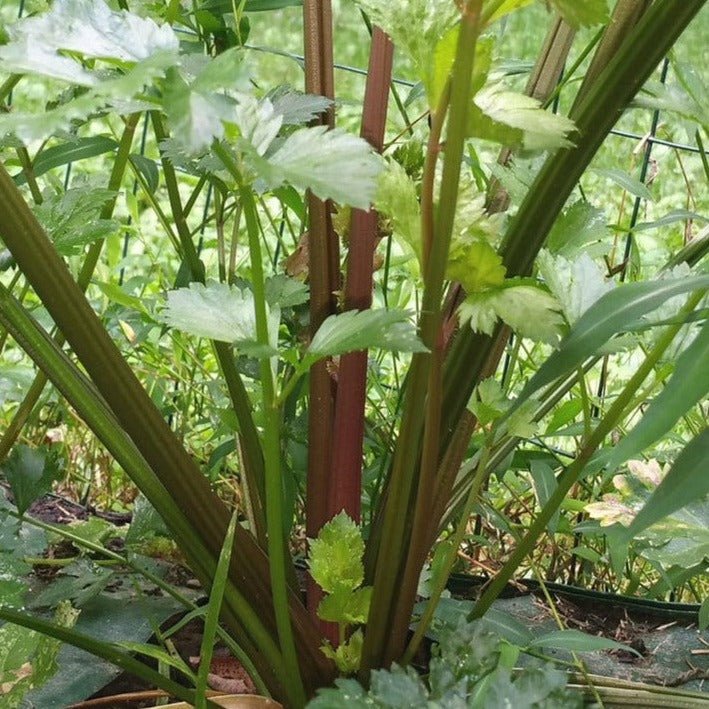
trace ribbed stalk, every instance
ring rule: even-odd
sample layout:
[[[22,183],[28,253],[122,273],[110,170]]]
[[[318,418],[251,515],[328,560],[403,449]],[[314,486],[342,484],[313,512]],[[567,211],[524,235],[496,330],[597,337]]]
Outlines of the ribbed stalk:
[[[361,502],[361,482],[367,373],[367,351],[362,351],[341,356],[338,379],[338,390],[333,428],[332,474],[329,489],[328,515],[333,516],[344,509],[351,518],[359,522]],[[378,215],[372,208],[368,211],[354,209],[352,214],[347,262],[347,273],[344,291],[344,310],[362,310],[371,307],[372,291],[373,260],[378,230]],[[375,27],[373,31],[363,110],[361,134],[377,152],[382,152],[385,129],[394,47],[382,30]]]
[[[311,367],[309,375],[308,434],[308,461],[305,514],[307,538],[315,538],[328,519],[328,492],[332,467],[333,421],[335,415],[336,383],[328,368],[328,360],[320,360]],[[312,337],[325,319],[337,310],[335,293],[341,286],[339,259],[339,244],[332,223],[330,202],[323,201],[308,192],[308,230],[310,298],[310,336]],[[305,83],[306,92],[334,99],[334,75],[331,0],[303,0]],[[308,590],[308,606],[313,617],[322,596],[319,587],[309,579]],[[321,117],[319,123],[334,127],[334,107]]]
[[[649,7],[653,0],[618,0],[611,15],[610,19],[589,67],[585,73],[584,80],[576,96],[575,104],[578,104],[594,84],[599,76],[625,41],[626,37]]]
[[[107,186],[108,190],[117,193],[101,208],[99,219],[111,219],[124,176],[136,128],[140,114],[132,114],[126,118],[125,127],[115,157]],[[45,374],[40,370],[36,375],[24,398],[4,432],[0,441],[0,461],[5,459],[39,400],[47,381]],[[91,244],[79,273],[77,281],[82,291],[86,290],[94,273],[104,242],[103,238]],[[64,341],[62,334],[58,332],[54,340],[61,346]]]
[[[370,669],[391,663],[403,650],[408,621],[401,622],[402,613],[410,612],[415,594],[415,584],[402,585],[404,570],[403,548],[407,550],[412,521],[410,498],[417,487],[418,444],[423,426],[427,388],[434,358],[431,354],[418,354],[413,357],[403,414],[401,430],[396,450],[390,484],[384,510],[381,542],[374,573],[374,588],[363,651],[361,674],[366,678]],[[420,324],[420,332],[423,342],[432,350],[440,346],[441,306],[444,279],[452,231],[465,138],[472,73],[482,0],[468,0],[463,9],[456,55],[450,85],[450,103],[445,155],[434,235],[425,269],[425,286]],[[445,105],[432,116],[432,122],[443,119]]]

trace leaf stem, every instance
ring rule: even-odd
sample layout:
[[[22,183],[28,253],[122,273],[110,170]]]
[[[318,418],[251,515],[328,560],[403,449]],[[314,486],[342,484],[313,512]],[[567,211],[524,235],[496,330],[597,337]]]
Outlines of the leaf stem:
[[[286,572],[286,557],[287,551],[283,526],[282,482],[280,441],[281,411],[277,406],[274,381],[270,358],[261,358],[260,363],[260,374],[264,414],[263,446],[265,470],[267,541],[274,609],[279,640],[288,675],[286,682],[295,697],[297,706],[304,706],[306,701],[288,608]],[[268,317],[266,308],[265,287],[258,220],[254,198],[250,187],[240,187],[239,192],[249,239],[250,261],[258,343],[269,346]]]
[[[305,706],[306,697],[299,666],[289,611],[286,566],[287,552],[283,522],[281,455],[281,413],[276,397],[274,376],[270,358],[260,358],[260,375],[264,421],[263,426],[263,444],[265,483],[265,500],[268,556],[275,618],[279,641],[286,668],[285,683],[293,699],[294,706]],[[265,278],[260,240],[261,236],[256,205],[251,187],[245,185],[235,160],[223,145],[215,142],[214,151],[237,182],[238,194],[246,225],[249,243],[251,278],[253,291],[257,341],[266,347],[270,346],[268,317],[265,290]]]
[[[407,664],[411,662],[433,618],[438,603],[447,583],[452,567],[466,531],[471,512],[483,484],[488,474],[487,466],[491,447],[487,444],[482,449],[478,465],[452,538],[446,542],[450,545],[447,551],[441,569],[440,569],[424,611],[402,658],[402,664]]]

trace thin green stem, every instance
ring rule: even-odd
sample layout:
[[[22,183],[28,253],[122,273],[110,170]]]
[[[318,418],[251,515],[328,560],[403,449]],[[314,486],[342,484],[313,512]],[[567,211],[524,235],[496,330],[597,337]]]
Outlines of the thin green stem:
[[[565,630],[565,626],[538,566],[533,560],[531,566],[532,571],[538,582],[547,604],[548,609],[560,630]],[[584,678],[599,708],[604,709],[604,704],[587,670],[583,661],[573,649],[571,653],[573,661],[573,665]]]
[[[43,200],[42,194],[37,182],[33,167],[33,163],[26,148],[24,146],[16,148],[16,151],[22,167],[22,169],[35,204],[42,204]]]
[[[245,470],[256,523],[255,535],[262,546],[265,534],[263,505],[264,489],[264,463],[258,435],[253,419],[251,402],[243,381],[237,369],[232,347],[227,343],[214,341],[213,345],[239,425],[239,432],[242,442],[245,464]],[[182,252],[194,280],[204,284],[205,280],[204,265],[197,254],[185,216],[181,201],[175,168],[169,160],[163,159],[162,163],[166,186]],[[167,138],[167,131],[160,113],[152,112],[151,118],[158,143]],[[215,148],[228,155],[221,145],[215,144]]]
[[[261,358],[260,371],[264,416],[263,446],[265,469],[267,540],[274,608],[279,640],[287,670],[286,682],[296,701],[296,706],[305,706],[306,698],[301,677],[288,607],[286,572],[286,556],[285,533],[283,527],[282,481],[280,440],[281,412],[276,405],[275,386],[270,358]],[[260,344],[270,346],[265,293],[265,282],[260,244],[260,231],[253,193],[249,187],[243,187],[239,191],[249,239],[250,260],[256,323],[257,339]]]
[[[2,85],[0,85],[0,103],[4,101],[14,88],[24,76],[23,74],[13,74],[4,81]]]
[[[264,418],[263,429],[263,448],[265,472],[265,491],[268,557],[275,617],[279,641],[287,672],[285,681],[296,707],[304,706],[307,700],[301,676],[288,606],[288,589],[286,569],[287,552],[283,522],[281,454],[281,412],[277,405],[274,376],[270,358],[262,357],[260,361],[260,375]],[[261,240],[257,209],[253,193],[249,186],[245,186],[237,164],[225,147],[215,142],[214,151],[237,182],[239,199],[245,220],[249,243],[251,282],[253,290],[257,342],[266,347],[274,345],[270,341]]]
[[[621,420],[628,406],[632,404],[636,392],[651,372],[684,323],[683,319],[668,327],[658,339],[655,345],[610,407],[593,432],[584,443],[576,459],[558,478],[556,487],[545,505],[530,526],[524,538],[481,596],[470,615],[471,619],[481,617],[490,607],[526,556],[531,552],[550,519],[562,503],[572,486],[579,478],[590,458],[605,438]],[[691,295],[681,313],[685,317],[689,315],[707,292],[703,290]]]
[[[96,638],[78,632],[72,628],[60,626],[27,613],[2,606],[0,610],[0,619],[24,627],[82,649],[109,662],[134,675],[166,691],[172,696],[189,703],[195,700],[195,690],[188,689],[134,657],[131,653],[124,650],[116,643],[97,640]],[[218,705],[210,700],[209,706],[218,709]]]

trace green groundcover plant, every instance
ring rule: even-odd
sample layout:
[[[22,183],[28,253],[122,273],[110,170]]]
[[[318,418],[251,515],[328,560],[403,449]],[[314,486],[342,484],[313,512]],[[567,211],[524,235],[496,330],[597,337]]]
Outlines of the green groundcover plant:
[[[591,207],[570,197],[603,141],[704,3],[700,0],[548,0],[552,27],[525,93],[515,91],[511,69],[499,63],[494,44],[499,28],[532,0],[357,1],[373,34],[360,138],[335,126],[330,3],[303,0],[306,94],[284,86],[262,87],[251,77],[248,14],[297,3],[256,0],[154,3],[95,0],[55,0],[5,27],[0,45],[1,99],[13,107],[0,115],[3,152],[16,156],[0,169],[0,230],[6,274],[0,282],[0,324],[39,370],[1,443],[6,456],[49,380],[155,508],[209,596],[205,638],[214,639],[218,620],[266,689],[289,707],[301,707],[340,673],[356,675],[375,697],[386,694],[388,667],[404,695],[444,702],[449,695],[467,706],[502,706],[493,698],[540,690],[537,706],[557,706],[565,690],[556,671],[543,669],[512,677],[515,658],[495,644],[473,664],[445,648],[485,626],[476,624],[548,531],[554,532],[569,492],[614,472],[670,431],[709,392],[706,244],[680,253],[657,277],[622,283],[607,279],[587,250],[598,224]],[[240,525],[138,378],[139,363],[121,348],[86,296],[106,248],[122,227],[113,211],[130,174],[177,254],[180,270],[158,309],[109,283],[102,290],[137,312],[145,329],[210,340],[228,401],[247,513]],[[569,462],[532,467],[537,506],[514,534],[516,542],[452,639],[444,637],[425,684],[408,666],[428,630],[472,513],[478,511],[488,482],[521,443],[534,438],[542,418],[558,415],[555,426],[578,422],[578,448]],[[708,493],[709,434],[702,422],[691,425],[678,455],[634,514],[604,527],[612,568],[622,573],[632,540]],[[369,489],[366,541],[360,531],[369,352],[397,352],[397,418],[373,495]],[[294,511],[285,449],[294,408],[306,411],[308,459],[304,485],[305,534],[314,541],[308,603],[302,601],[288,545]],[[128,653],[7,604],[0,617],[88,649],[188,700],[196,695],[144,666]],[[383,145],[394,48],[405,58],[418,83],[409,104],[423,106],[423,119],[388,146]],[[417,310],[372,305],[374,253],[385,236],[417,297]],[[307,284],[287,271],[269,275],[275,209],[303,226]],[[42,191],[39,179],[57,166],[109,154],[110,173],[101,188]],[[589,400],[584,377],[595,363],[613,351],[634,351],[633,372],[601,407]],[[213,273],[202,260],[193,209],[207,188],[214,197],[220,263]],[[680,109],[700,137],[707,129],[702,81],[685,71]],[[519,351],[520,342],[537,343],[520,380],[494,378],[505,351]],[[414,634],[409,633],[423,569],[433,551],[436,564]],[[562,70],[577,30],[599,29],[562,81]],[[365,690],[349,678],[314,701],[323,707],[336,690],[369,705]],[[136,129],[142,119],[156,151],[153,158],[133,152]],[[15,452],[3,469],[19,491],[28,475]],[[22,108],[23,87],[51,96],[41,111]],[[505,148],[497,165],[489,169],[478,159],[481,144]],[[668,100],[659,90],[642,94],[652,106]],[[570,391],[581,391],[577,410],[563,403]],[[691,573],[702,573],[707,558],[695,554]],[[51,481],[36,463],[33,474],[46,488]],[[225,225],[232,229],[232,254],[224,248]],[[237,244],[249,261],[236,273]],[[628,431],[618,446],[609,443],[620,426]],[[568,112],[548,110],[560,95]],[[207,670],[192,679],[203,690]],[[108,123],[112,137],[91,129]]]

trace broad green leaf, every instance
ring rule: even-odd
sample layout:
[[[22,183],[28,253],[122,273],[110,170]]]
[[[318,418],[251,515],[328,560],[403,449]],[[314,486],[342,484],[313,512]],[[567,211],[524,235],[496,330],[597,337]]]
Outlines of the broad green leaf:
[[[491,174],[499,181],[501,185],[508,193],[513,202],[521,203],[527,194],[541,166],[540,155],[530,158],[524,158],[520,156],[514,157],[506,167],[495,162],[489,166]]]
[[[234,120],[240,131],[242,138],[248,142],[258,156],[262,156],[270,146],[280,130],[283,123],[283,116],[275,112],[273,104],[267,99],[260,101],[250,95],[244,95],[239,98]]]
[[[433,65],[425,82],[430,110],[436,110],[440,101],[440,97],[453,68],[459,33],[459,25],[455,24],[437,43],[434,52]],[[471,80],[471,97],[485,85],[492,63],[492,55],[495,43],[495,38],[491,36],[478,38],[475,48],[475,55]]]
[[[534,489],[540,508],[543,508],[553,493],[557,486],[556,478],[552,469],[547,463],[541,460],[532,460],[530,463],[530,470]],[[555,534],[557,527],[560,513],[558,508],[547,524],[547,528],[550,533]]]
[[[356,589],[339,588],[324,597],[318,606],[317,613],[319,618],[326,621],[349,624],[361,624],[366,622],[369,611],[372,591],[372,587],[368,586]]]
[[[10,42],[0,48],[0,60],[5,71],[47,76],[90,87],[99,81],[96,74],[85,69],[80,61],[65,53],[70,52],[88,58],[106,59],[133,64],[159,53],[167,53],[177,57],[179,43],[177,36],[169,25],[158,26],[153,20],[124,11],[113,11],[101,0],[56,0],[48,12],[24,18],[9,28]]]
[[[677,458],[670,470],[650,497],[646,504],[634,518],[627,530],[627,537],[632,538],[651,525],[694,501],[699,500],[709,494],[709,477],[706,473],[706,465],[709,458],[709,429],[705,429],[691,440]]]
[[[306,212],[304,200],[300,193],[294,188],[290,186],[284,186],[272,191],[272,194],[293,212],[300,221],[304,223],[306,216]]]
[[[513,644],[524,648],[532,640],[532,634],[528,627],[513,615],[498,608],[492,607],[485,614],[483,621],[485,626],[498,635]],[[472,609],[472,604],[467,603],[463,617],[466,617]]]
[[[29,588],[28,580],[33,568],[27,564],[15,555],[3,551],[0,555],[0,606],[23,608],[26,603],[27,592]]]
[[[25,695],[34,688],[40,686],[57,672],[57,658],[61,645],[60,641],[13,624],[8,623],[0,628],[0,705],[5,709],[11,709],[22,706]],[[63,627],[72,627],[80,613],[72,608],[70,603],[62,601],[57,608],[54,619],[57,624]]]
[[[698,122],[703,126],[705,130],[709,130],[709,111],[706,110],[709,103],[709,87],[707,86],[706,79],[700,68],[693,65],[691,61],[685,62],[675,61],[671,64],[679,83],[686,92],[692,103],[699,109],[696,113],[699,118]]]
[[[502,263],[502,258],[492,246],[486,241],[477,239],[472,241],[457,239],[452,244],[447,265],[446,276],[449,280],[458,281],[465,289],[466,293],[471,294],[478,293],[504,284],[506,270]]]
[[[547,384],[577,368],[586,358],[591,356],[615,334],[624,330],[631,323],[661,306],[668,298],[691,291],[709,288],[709,275],[696,277],[627,284],[618,287],[603,296],[587,310],[575,324],[569,334],[561,343],[558,350],[551,355],[527,384],[520,395],[521,400]]]
[[[235,100],[240,91],[248,88],[241,52],[233,47],[212,59],[199,55],[189,55],[181,59],[180,69],[173,67],[168,70],[163,93],[163,104],[170,123],[172,139],[190,155],[202,153],[214,139],[219,140],[224,134],[224,121],[239,124],[240,113]],[[242,94],[241,99],[245,102],[258,104],[253,97]]]
[[[558,311],[560,306],[556,299],[541,288],[534,285],[515,285],[520,282],[511,278],[503,286],[472,294],[467,297],[459,309],[459,317],[461,324],[469,320],[472,329],[488,334],[492,333],[498,318],[507,324],[516,332],[522,336],[556,345],[564,322]]]
[[[474,688],[472,706],[480,706],[491,709],[499,707],[515,707],[519,709],[535,709],[540,706],[549,709],[581,709],[584,703],[580,693],[566,690],[567,674],[550,663],[541,666],[525,668],[521,673],[512,675],[513,662],[503,665],[502,656],[505,648],[501,648],[501,661],[496,670],[486,677]],[[477,699],[482,699],[485,703],[479,703]]]
[[[702,126],[705,130],[709,129],[709,112],[706,100],[707,90],[705,85],[700,88],[698,95],[693,95],[683,87],[676,84],[669,85],[656,81],[648,83],[632,102],[633,106],[673,113]],[[700,86],[694,86],[695,91]]]
[[[534,419],[538,403],[536,400],[530,399],[514,409],[506,419],[505,424],[507,431],[511,436],[522,438],[531,438],[537,434],[539,426]]]
[[[705,570],[709,559],[709,495],[693,500],[687,505],[658,520],[633,537],[633,546],[636,553],[649,561],[665,575],[672,575],[674,569],[689,569]],[[599,520],[611,548],[617,558],[612,557],[613,562],[622,564],[630,538],[627,529],[636,515],[641,511],[666,475],[669,465],[663,470],[655,460],[651,459],[647,462],[630,460],[627,465],[628,474],[613,476],[614,493],[604,495],[602,501],[587,506],[587,511],[592,518]]]
[[[242,291],[234,286],[210,281],[206,286],[199,283],[191,283],[189,287],[168,292],[166,309],[163,314],[164,321],[171,326],[197,336],[225,342],[233,342],[239,340],[255,340],[256,331],[253,294],[247,290]]]
[[[600,241],[607,236],[608,232],[606,215],[603,211],[583,200],[579,200],[566,210],[558,217],[547,238],[546,247],[551,253],[565,256],[567,258],[576,256],[581,248],[592,242]]]
[[[579,398],[573,398],[556,407],[549,423],[545,431],[545,435],[552,434],[575,419],[578,414],[583,410],[583,401]]]
[[[28,388],[34,379],[35,373],[33,368],[22,362],[10,362],[8,358],[4,358],[0,363],[0,406],[5,406],[8,402],[15,401],[22,401]]]
[[[450,540],[444,540],[436,543],[430,563],[426,562],[421,570],[417,587],[417,596],[426,599],[430,598],[433,590],[442,582],[445,586],[445,581],[448,577],[449,570],[448,566],[445,562],[450,550],[451,544]],[[441,593],[441,598],[450,598],[450,592],[445,588]]]
[[[248,92],[251,87],[247,68],[243,61],[244,53],[240,48],[233,47],[213,57],[204,56],[200,54],[188,54],[180,58],[180,65],[184,76],[193,89],[202,93],[215,92],[223,92],[237,96],[239,92]]]
[[[114,646],[120,649],[128,651],[134,654],[138,653],[154,659],[168,667],[174,668],[193,681],[195,680],[195,674],[187,664],[179,655],[174,654],[163,648],[153,644],[147,643],[128,641],[117,641]]]
[[[115,530],[114,525],[108,521],[98,517],[91,517],[86,520],[75,520],[69,524],[69,531],[79,540],[95,544],[102,544]]]
[[[339,355],[349,352],[377,348],[394,351],[413,352],[424,352],[428,350],[417,336],[416,329],[410,318],[410,314],[404,311],[376,309],[360,311],[348,311],[341,314],[329,316],[322,324],[315,334],[307,351],[307,355],[313,355],[319,358],[330,355]]]
[[[338,709],[346,704],[349,709],[369,709],[372,705],[367,692],[361,684],[354,679],[339,677],[334,681],[335,687],[322,687],[317,690],[317,696],[308,703],[308,709]],[[328,646],[321,647],[323,652],[337,663],[336,651]],[[358,669],[358,665],[347,673],[352,674]]]
[[[531,97],[506,90],[503,86],[498,84],[484,88],[475,95],[474,102],[470,108],[468,130],[470,136],[486,139],[509,146],[515,146],[530,150],[545,150],[573,145],[566,136],[575,129],[570,119],[543,109],[538,101]]]
[[[35,178],[51,169],[71,163],[76,163],[82,160],[93,157],[115,150],[119,146],[116,141],[106,136],[90,136],[42,150],[32,163],[32,168]],[[18,186],[25,184],[26,178],[22,171],[12,178]]]
[[[688,573],[694,568],[694,574],[704,575],[709,565],[709,514],[707,509],[709,505],[705,500],[703,514],[697,515],[695,510],[688,507],[676,512],[642,532],[638,539],[648,542],[639,549],[636,543],[635,548],[638,554],[650,562],[668,576],[681,569]],[[670,588],[675,587],[680,583],[671,583]]]
[[[503,225],[502,214],[489,214],[485,198],[469,171],[464,171],[461,175],[459,189],[459,196],[455,211],[451,254],[454,255],[460,246],[465,247],[477,241],[486,241],[493,245],[497,245]]]
[[[428,693],[425,684],[416,671],[411,667],[402,668],[394,664],[390,670],[373,670],[370,676],[370,694],[373,700],[373,707],[411,707],[422,708],[428,706],[426,699]]]
[[[382,28],[391,38],[397,49],[407,55],[412,61],[414,70],[426,89],[429,99],[433,99],[440,88],[441,79],[445,80],[446,66],[450,59],[451,48],[455,47],[455,38],[447,33],[458,23],[460,12],[456,4],[447,0],[408,0],[408,2],[392,2],[388,0],[355,0],[357,4],[367,13],[373,23]],[[439,43],[445,36],[444,47],[439,50]],[[430,105],[430,109],[435,109],[436,105]]]
[[[309,290],[307,285],[301,281],[282,274],[266,279],[265,286],[265,296],[268,303],[273,306],[278,306],[282,308],[292,307],[306,303],[309,299]]]
[[[537,260],[537,265],[540,273],[550,290],[554,294],[561,305],[567,321],[571,324],[577,321],[582,314],[601,297],[615,287],[615,283],[606,280],[604,271],[585,252],[578,256],[574,261],[570,261],[562,256],[553,256],[548,252],[542,249]]]
[[[511,408],[512,403],[503,394],[500,384],[490,377],[479,384],[469,404],[469,408],[475,415],[481,425],[486,426],[495,421]],[[505,421],[506,432],[512,436],[523,438],[529,438],[536,434],[538,425],[534,420],[537,401],[531,400],[515,409]]]
[[[155,193],[159,185],[160,174],[157,165],[155,161],[139,154],[131,154],[129,158],[135,169],[139,171],[143,178],[148,189],[151,194]]]
[[[322,527],[317,538],[310,541],[309,565],[311,576],[326,593],[335,593],[341,589],[354,590],[362,584],[364,577],[363,557],[364,545],[359,526],[343,511]]]
[[[135,310],[151,320],[153,319],[144,302],[141,298],[129,294],[120,286],[116,283],[106,283],[98,281],[91,281],[95,285],[101,290],[111,303],[116,303],[125,307]]]
[[[576,546],[571,549],[570,553],[578,557],[589,561],[594,564],[596,564],[600,562],[602,558],[600,554],[596,551],[588,547],[584,546]]]
[[[487,426],[502,415],[509,407],[510,403],[503,393],[501,386],[494,378],[488,378],[479,383],[472,397],[468,407],[475,415],[482,427]]]
[[[510,13],[518,9],[526,6],[532,3],[535,0],[502,0],[501,4],[494,11],[490,18],[490,22],[493,22]]]
[[[81,558],[63,567],[53,582],[37,595],[32,597],[27,606],[32,609],[38,610],[56,607],[59,602],[69,600],[76,608],[82,608],[104,591],[109,584],[115,584],[117,580],[113,572],[104,568],[98,568],[88,560]],[[60,535],[64,529],[58,529],[57,539],[69,539]]]
[[[116,110],[126,114],[155,109],[155,102],[147,102],[142,96],[139,100],[133,97],[141,95],[146,85],[151,84],[154,79],[164,76],[166,70],[175,63],[176,59],[172,54],[161,53],[137,63],[125,72],[105,72],[101,74],[102,81],[98,82],[86,92],[76,92],[72,95],[61,95],[57,108],[51,108],[43,113],[15,111],[0,115],[0,135],[11,132],[26,144],[32,141],[42,139],[64,130],[69,131],[73,130],[75,122],[84,122],[89,116],[100,115],[102,111]]]
[[[641,222],[633,227],[634,232],[658,228],[679,222],[691,220],[698,222],[707,222],[707,218],[704,216],[695,212],[679,209],[681,210],[674,210],[659,218],[650,222]]]
[[[125,543],[127,547],[138,548],[142,543],[151,541],[156,537],[169,537],[170,533],[163,520],[144,495],[140,494],[134,501],[132,519],[125,537]]]
[[[607,638],[587,634],[575,629],[552,631],[537,637],[530,643],[528,647],[541,647],[560,650],[587,652],[600,650],[619,649],[627,651],[639,656],[641,654],[629,646]]]
[[[623,189],[635,196],[648,201],[654,201],[654,198],[647,186],[625,171],[620,169],[612,168],[595,168],[593,172],[612,181]]]
[[[109,105],[109,100],[103,96],[90,92],[43,113],[16,111],[0,114],[0,136],[6,133],[15,135],[26,145],[33,141],[46,138],[61,130],[69,130],[74,122],[84,122],[90,115],[101,111]]]
[[[677,360],[674,374],[644,412],[641,420],[632,430],[623,437],[615,447],[608,462],[608,467],[612,470],[629,458],[644,450],[669,431],[679,418],[693,406],[706,397],[709,392],[709,322],[705,322],[695,339],[682,353]]]
[[[590,26],[605,23],[608,19],[608,5],[607,0],[550,0],[551,4],[566,21],[571,26],[576,29],[583,26]]]
[[[98,218],[99,213],[108,201],[115,198],[115,192],[99,188],[89,189],[76,187],[65,192],[47,197],[43,203],[35,208],[35,215],[47,232],[60,254],[67,255],[78,253],[88,244],[115,234],[122,227],[118,221]]]
[[[322,96],[303,93],[295,90],[291,86],[284,85],[271,92],[267,95],[273,106],[274,113],[281,116],[283,125],[305,125],[329,109],[332,105],[332,101],[326,97]]]
[[[321,199],[331,199],[366,211],[375,197],[377,177],[383,166],[383,162],[366,141],[337,129],[329,130],[324,125],[306,128],[301,128],[289,135],[277,149],[264,160],[251,154],[251,161],[259,177],[271,188],[276,188],[287,182],[300,189],[309,189]]]
[[[323,654],[334,661],[339,672],[345,675],[350,675],[356,673],[360,666],[364,637],[361,629],[357,629],[344,643],[340,643],[337,648],[333,650],[329,643],[321,647]],[[334,709],[343,705],[339,702],[344,700],[348,708],[361,706],[355,701],[359,698],[359,694],[353,694],[349,683],[359,686],[357,682],[353,680],[338,679],[335,684],[339,687],[348,687],[344,695],[339,698],[334,698],[334,704],[328,704],[327,692],[335,693],[339,691],[331,689],[320,690],[317,698],[307,705],[309,707],[319,707],[323,709],[327,707]],[[364,707],[369,707],[370,703],[366,703]],[[361,686],[360,691],[364,692]]]
[[[433,65],[428,80],[424,82],[427,92],[429,109],[437,110],[441,95],[453,68],[459,33],[459,25],[455,25],[443,35],[437,43],[434,50]],[[474,64],[474,70],[477,70],[477,59]]]
[[[204,152],[215,139],[220,140],[224,133],[223,119],[233,117],[234,106],[224,97],[213,93],[203,93],[193,90],[185,81],[176,69],[172,68],[168,71],[163,94],[163,104],[171,129],[174,140],[183,147],[188,155],[192,155]]]
[[[54,452],[31,448],[23,444],[15,445],[9,456],[0,466],[0,470],[10,486],[18,512],[23,515],[32,503],[47,493],[51,491],[53,483],[62,476],[62,464]]]
[[[388,160],[379,176],[375,200],[374,204],[379,213],[389,218],[393,232],[415,253],[420,264],[421,256],[420,207],[415,183],[409,176],[402,165],[393,160]]]

